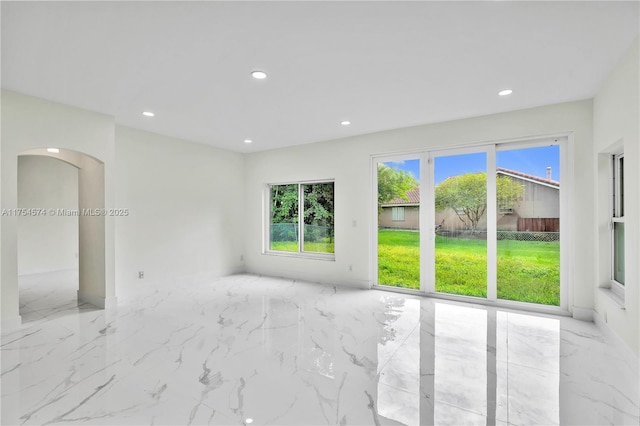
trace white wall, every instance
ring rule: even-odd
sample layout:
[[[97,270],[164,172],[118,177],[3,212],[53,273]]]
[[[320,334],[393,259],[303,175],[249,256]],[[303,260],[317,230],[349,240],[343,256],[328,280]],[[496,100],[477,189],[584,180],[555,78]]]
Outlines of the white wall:
[[[23,275],[62,270],[78,269],[78,216],[44,215],[18,217],[18,274]],[[18,207],[37,209],[68,209],[74,211],[78,210],[78,169],[70,164],[53,158],[37,156],[19,156],[18,161]]]
[[[243,183],[243,155],[133,129],[117,126],[116,131],[117,193],[116,198],[117,207],[129,209],[129,216],[116,219],[116,258],[118,291],[139,282],[138,271],[145,271],[144,283],[162,280],[203,279],[231,274],[243,270],[242,254],[244,226],[241,219],[244,210]]]
[[[79,297],[106,301],[114,299],[116,274],[120,290],[137,281],[137,272],[144,269],[147,281],[175,279],[179,282],[230,274],[243,270],[243,235],[244,230],[243,159],[241,154],[228,152],[202,145],[127,128],[116,126],[112,117],[8,91],[2,91],[2,148],[1,155],[2,209],[18,208],[18,159],[21,154],[47,155],[45,147],[61,148],[60,158],[79,167],[76,183],[76,200],[82,210],[84,198],[88,207],[129,208],[129,217],[108,217],[94,230],[105,236],[105,246],[85,257],[90,270],[101,270],[106,282],[99,295],[95,288],[80,289]],[[2,327],[9,329],[19,325],[17,276],[18,272],[18,217],[2,216],[2,244],[1,281]],[[28,254],[20,255],[22,272],[33,271],[36,253],[23,245]],[[38,169],[45,162],[54,160],[29,157],[25,162]],[[69,241],[60,254],[64,257],[79,246],[72,248]],[[104,195],[90,185],[103,183],[105,187]],[[84,219],[90,227],[94,217],[80,217],[80,230]],[[96,179],[82,179],[82,173],[94,172]],[[76,152],[84,153],[103,162],[99,163],[88,157],[77,156]],[[48,203],[48,201],[21,200],[25,203]],[[117,228],[117,273],[115,258]],[[21,179],[26,186],[36,185]],[[82,246],[80,269],[82,278]],[[89,239],[94,231],[86,233]]]
[[[610,235],[608,230],[610,210],[609,158],[607,154],[618,148],[623,148],[625,155],[625,290],[624,310],[609,292],[598,289],[595,295],[595,308],[600,320],[607,323],[609,327],[625,341],[636,354],[640,355],[640,261],[640,184],[640,99],[639,42],[637,38],[628,52],[619,62],[594,99],[594,147],[591,160],[597,166],[598,182],[598,197],[591,200],[593,209],[597,212],[597,218],[591,228],[598,237],[595,248],[598,256],[597,286],[606,287],[610,276]]]
[[[446,148],[455,145],[512,139],[571,131],[573,135],[575,148],[571,159],[574,163],[574,188],[564,187],[573,195],[576,205],[571,224],[579,238],[572,245],[573,258],[577,261],[572,268],[574,291],[570,306],[588,309],[593,308],[594,253],[592,249],[595,239],[593,233],[585,233],[584,229],[591,229],[594,220],[593,207],[594,164],[591,160],[592,144],[592,102],[587,100],[487,116],[396,130],[246,155],[245,168],[246,224],[245,243],[247,266],[249,272],[366,287],[370,284],[370,241],[371,225],[375,218],[372,210],[371,155],[421,149]],[[265,184],[301,180],[335,178],[335,262],[295,258],[262,254],[263,192]]]
[[[4,90],[1,93],[2,111],[1,197],[1,209],[17,209],[18,171],[18,156],[25,151],[50,147],[54,147],[83,153],[100,160],[104,165],[105,190],[103,204],[106,208],[113,207],[114,121],[112,117]],[[2,216],[1,241],[1,276],[0,283],[2,328],[11,328],[20,324],[18,305],[17,216]],[[104,222],[104,245],[102,265],[105,271],[102,286],[88,289],[96,299],[106,300],[114,297],[114,244],[113,219],[108,216]]]

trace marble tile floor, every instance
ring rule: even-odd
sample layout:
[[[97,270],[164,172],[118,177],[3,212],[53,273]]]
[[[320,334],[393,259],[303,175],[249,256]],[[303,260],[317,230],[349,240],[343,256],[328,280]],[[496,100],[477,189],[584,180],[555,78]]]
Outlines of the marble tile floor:
[[[565,318],[510,311],[375,290],[358,290],[250,275],[234,275],[210,282],[143,283],[118,292],[119,306],[114,313],[75,303],[76,280],[44,275],[21,280],[21,313],[24,323],[21,330],[1,336],[2,425],[56,425],[60,424],[133,425],[247,424],[258,425],[419,425],[471,425],[640,424],[638,360],[616,340],[608,338],[593,324]]]

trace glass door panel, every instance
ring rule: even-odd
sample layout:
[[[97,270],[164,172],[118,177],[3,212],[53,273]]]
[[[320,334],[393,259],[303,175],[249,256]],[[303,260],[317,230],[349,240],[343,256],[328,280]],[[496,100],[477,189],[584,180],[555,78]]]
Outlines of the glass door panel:
[[[381,162],[377,163],[378,223],[378,245],[377,250],[378,278],[377,283],[382,285],[407,288],[420,290],[420,193],[419,189],[420,175],[420,160],[415,158],[406,160]]]
[[[559,306],[560,302],[560,169],[560,150],[558,145],[497,151],[496,156],[497,229],[497,299],[502,299]]]
[[[486,175],[487,155],[485,152],[434,157],[435,211],[435,292],[481,297],[487,296],[487,182]]]

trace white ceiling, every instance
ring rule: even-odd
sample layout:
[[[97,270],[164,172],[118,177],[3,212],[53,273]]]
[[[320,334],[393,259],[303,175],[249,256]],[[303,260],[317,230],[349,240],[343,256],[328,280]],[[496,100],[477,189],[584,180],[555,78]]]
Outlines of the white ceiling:
[[[241,152],[264,150],[390,129],[593,97],[612,68],[639,33],[639,2],[200,2],[2,2],[2,87],[8,89],[111,115],[121,124]],[[262,81],[251,79],[250,70],[264,69],[270,77]],[[502,88],[512,88],[514,93],[507,97],[496,96]],[[153,119],[141,116],[144,109],[157,113]],[[351,127],[340,126],[340,120],[351,120]],[[255,142],[250,145],[242,143],[247,137]]]

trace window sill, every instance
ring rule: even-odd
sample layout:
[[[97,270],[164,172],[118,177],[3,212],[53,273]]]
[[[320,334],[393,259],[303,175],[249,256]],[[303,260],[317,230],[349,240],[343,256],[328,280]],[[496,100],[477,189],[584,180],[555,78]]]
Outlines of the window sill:
[[[309,253],[274,251],[268,250],[262,253],[264,255],[269,255],[274,256],[296,258],[307,259],[329,261],[335,261],[335,254]]]
[[[625,302],[624,297],[621,296],[609,288],[606,288],[603,287],[599,288],[600,293],[604,295],[613,301],[620,309],[625,310]]]

